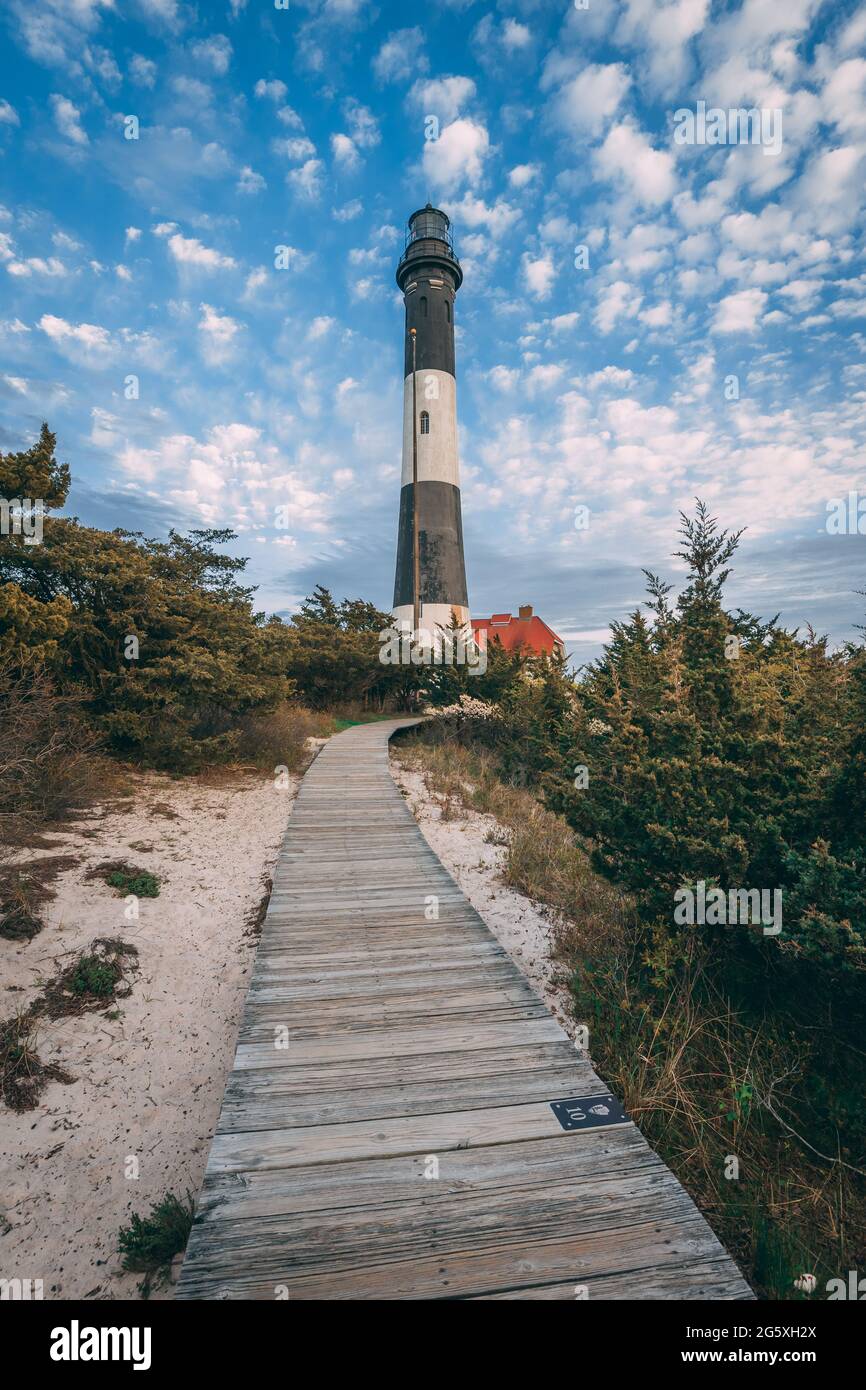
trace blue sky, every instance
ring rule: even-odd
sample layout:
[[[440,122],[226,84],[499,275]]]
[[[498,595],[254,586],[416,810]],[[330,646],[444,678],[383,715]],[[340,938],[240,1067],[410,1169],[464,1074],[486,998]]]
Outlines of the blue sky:
[[[866,535],[828,535],[827,502],[866,485],[866,322],[862,208],[866,174],[866,7],[834,0],[590,0],[586,10],[564,0],[433,0],[421,7],[361,0],[239,0],[4,0],[0,128],[0,448],[22,448],[47,417],[76,479],[69,505],[86,523],[163,534],[168,526],[233,526],[263,607],[288,614],[317,582],[391,606],[401,443],[402,306],[393,276],[407,214],[430,199],[451,213],[466,278],[457,305],[461,469],[470,606],[479,616],[529,603],[563,634],[578,663],[596,654],[609,624],[643,599],[642,565],[679,579],[673,547],[678,511],[702,495],[727,525],[747,527],[729,601],[846,640],[864,615]],[[698,104],[782,112],[783,146],[677,144],[673,112]],[[589,508],[589,526],[574,528],[577,505]]]

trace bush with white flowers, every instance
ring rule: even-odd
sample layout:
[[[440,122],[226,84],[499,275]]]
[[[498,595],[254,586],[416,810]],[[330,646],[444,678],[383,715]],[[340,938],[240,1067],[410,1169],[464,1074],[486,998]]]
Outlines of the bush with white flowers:
[[[497,718],[498,712],[498,706],[470,696],[464,693],[456,703],[436,709],[432,709],[426,712],[440,720],[450,720],[455,721],[459,724],[469,721],[486,721]]]

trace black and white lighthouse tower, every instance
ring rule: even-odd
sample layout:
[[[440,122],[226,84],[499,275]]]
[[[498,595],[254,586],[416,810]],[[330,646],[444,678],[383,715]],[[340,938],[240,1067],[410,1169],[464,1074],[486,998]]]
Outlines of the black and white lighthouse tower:
[[[469,622],[462,530],[457,434],[454,326],[455,297],[464,277],[454,250],[449,216],[429,205],[410,216],[405,248],[395,274],[405,302],[405,356],[401,493],[394,601],[394,618],[429,633],[451,626],[452,614],[462,626]]]

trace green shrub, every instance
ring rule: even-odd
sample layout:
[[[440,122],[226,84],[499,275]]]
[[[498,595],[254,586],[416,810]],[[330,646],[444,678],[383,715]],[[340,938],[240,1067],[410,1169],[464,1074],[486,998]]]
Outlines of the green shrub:
[[[153,874],[144,870],[127,870],[115,869],[107,874],[106,879],[107,884],[117,889],[121,896],[132,895],[141,898],[155,898],[159,896],[160,888],[160,880]]]
[[[95,956],[84,956],[79,960],[69,981],[69,986],[75,994],[87,994],[103,997],[112,996],[118,978],[117,969],[108,960]]]
[[[194,1214],[194,1203],[190,1193],[183,1201],[171,1193],[152,1206],[150,1213],[144,1218],[134,1214],[129,1225],[120,1231],[118,1237],[118,1250],[122,1257],[122,1266],[125,1270],[143,1273],[146,1278],[138,1285],[143,1297],[147,1297],[155,1281],[160,1283],[168,1273],[167,1268],[174,1256],[184,1250],[188,1241]]]

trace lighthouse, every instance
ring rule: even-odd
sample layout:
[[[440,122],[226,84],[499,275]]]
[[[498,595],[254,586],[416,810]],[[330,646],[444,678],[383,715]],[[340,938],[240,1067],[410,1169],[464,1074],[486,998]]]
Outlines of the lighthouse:
[[[427,633],[450,626],[453,615],[461,625],[469,623],[462,529],[457,436],[454,324],[455,297],[464,277],[453,247],[453,238],[449,216],[429,204],[410,216],[404,251],[395,274],[405,302],[405,338],[402,471],[394,602],[395,618]]]

